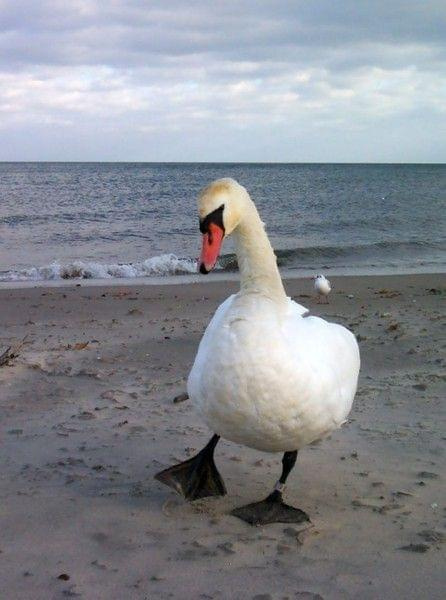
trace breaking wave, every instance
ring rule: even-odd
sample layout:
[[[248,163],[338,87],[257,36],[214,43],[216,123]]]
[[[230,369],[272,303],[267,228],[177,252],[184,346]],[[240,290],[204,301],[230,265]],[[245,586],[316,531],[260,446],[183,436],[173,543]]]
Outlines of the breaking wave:
[[[163,254],[145,260],[141,262],[129,263],[103,264],[96,262],[88,262],[79,260],[64,264],[55,261],[48,265],[40,267],[33,267],[17,270],[11,270],[0,274],[0,281],[8,282],[21,281],[66,280],[77,279],[100,279],[123,278],[160,277],[174,275],[197,273],[196,261],[186,258],[179,258],[173,254]]]
[[[338,267],[357,270],[368,266],[372,267],[378,265],[416,267],[422,265],[444,266],[446,262],[446,244],[441,242],[433,243],[411,241],[409,242],[383,242],[353,246],[317,246],[288,249],[280,249],[276,251],[278,265],[286,269],[297,269],[316,270],[320,268],[328,269]],[[173,254],[162,254],[139,262],[107,264],[78,260],[64,264],[57,261],[45,266],[14,269],[0,273],[0,282],[60,280],[85,279],[110,279],[156,277],[195,274],[197,270],[197,260],[189,257],[180,258]],[[238,268],[235,254],[222,254],[215,269],[221,272],[235,272]]]

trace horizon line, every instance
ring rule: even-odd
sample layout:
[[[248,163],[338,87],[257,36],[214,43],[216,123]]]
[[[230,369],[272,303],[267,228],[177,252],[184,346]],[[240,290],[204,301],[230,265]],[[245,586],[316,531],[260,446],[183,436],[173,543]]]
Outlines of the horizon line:
[[[28,163],[61,164],[67,163],[78,164],[175,164],[182,164],[186,165],[199,164],[217,165],[218,164],[241,165],[311,165],[317,164],[322,165],[334,164],[343,165],[446,165],[446,161],[428,161],[424,162],[416,161],[321,161],[227,161],[176,161],[172,160],[166,161],[140,160],[0,160],[0,164],[19,164]]]

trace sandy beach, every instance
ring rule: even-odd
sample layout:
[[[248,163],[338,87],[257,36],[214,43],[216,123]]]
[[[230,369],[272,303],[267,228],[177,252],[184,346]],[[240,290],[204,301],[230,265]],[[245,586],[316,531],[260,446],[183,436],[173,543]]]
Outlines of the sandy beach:
[[[316,314],[348,326],[358,338],[363,359],[358,393],[348,424],[329,438],[303,449],[289,481],[285,499],[309,513],[313,524],[307,528],[278,524],[255,528],[227,514],[232,508],[267,496],[280,471],[281,455],[260,453],[223,441],[216,450],[216,462],[228,488],[228,496],[189,503],[152,478],[157,471],[194,454],[211,436],[188,402],[174,403],[173,398],[182,392],[202,333],[218,304],[238,287],[236,282],[216,282],[203,278],[203,283],[171,286],[65,286],[48,288],[0,289],[0,345],[3,349],[27,337],[18,357],[0,368],[0,463],[0,599],[43,600],[76,597],[88,600],[177,598],[277,600],[308,599],[443,599],[446,582],[445,565],[445,359],[446,337],[444,305],[446,291],[444,274],[403,276],[334,277],[330,305],[317,305],[310,280],[286,281],[287,293]]]

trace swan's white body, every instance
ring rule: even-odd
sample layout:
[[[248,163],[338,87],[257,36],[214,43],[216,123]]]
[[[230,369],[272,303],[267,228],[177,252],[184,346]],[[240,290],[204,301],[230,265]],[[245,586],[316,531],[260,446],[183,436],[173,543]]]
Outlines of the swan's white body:
[[[241,290],[220,305],[205,332],[188,380],[188,394],[209,427],[216,433],[229,440],[264,451],[281,452],[296,450],[309,443],[325,436],[344,422],[350,410],[356,390],[360,363],[358,345],[353,334],[340,325],[329,323],[318,317],[308,316],[308,310],[286,297],[273,252],[256,209],[248,196],[249,201],[244,198],[242,216],[234,230],[241,277]],[[232,192],[236,181],[224,180]]]

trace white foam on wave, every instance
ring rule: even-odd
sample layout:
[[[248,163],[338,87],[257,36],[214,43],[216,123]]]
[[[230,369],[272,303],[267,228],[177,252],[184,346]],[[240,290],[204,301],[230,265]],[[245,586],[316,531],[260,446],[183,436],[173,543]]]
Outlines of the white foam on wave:
[[[83,279],[101,279],[122,278],[157,277],[197,273],[196,261],[188,258],[180,258],[173,254],[164,254],[149,258],[141,262],[121,264],[103,264],[96,262],[86,262],[79,260],[65,264],[55,261],[48,265],[40,267],[33,267],[17,270],[11,270],[0,275],[0,281],[7,282],[56,280]]]

